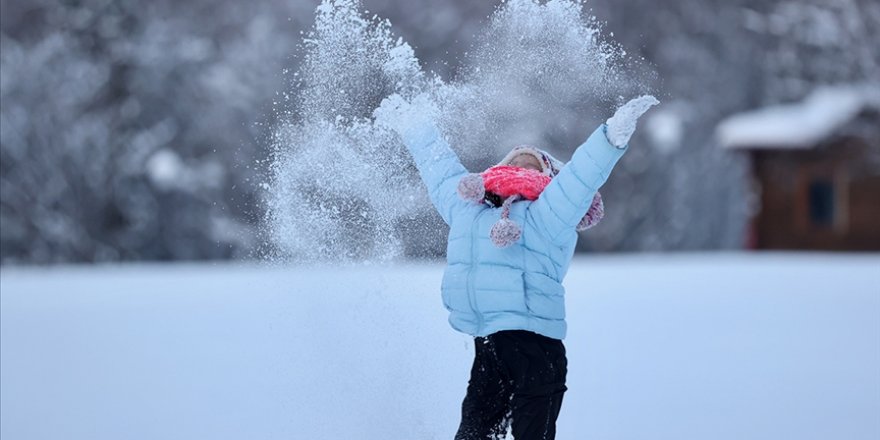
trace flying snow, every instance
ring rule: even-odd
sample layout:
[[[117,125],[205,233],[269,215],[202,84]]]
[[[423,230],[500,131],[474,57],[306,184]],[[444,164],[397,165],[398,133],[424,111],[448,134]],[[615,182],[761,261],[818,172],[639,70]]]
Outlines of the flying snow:
[[[488,25],[464,60],[455,79],[445,80],[422,70],[413,50],[403,39],[395,38],[388,20],[364,17],[357,0],[324,0],[317,9],[315,27],[303,39],[304,58],[298,71],[293,74],[291,104],[282,117],[285,122],[274,131],[268,200],[267,229],[281,257],[298,261],[382,261],[396,258],[421,240],[440,239],[445,232],[438,216],[434,215],[411,158],[395,134],[373,123],[372,114],[384,97],[396,93],[408,99],[424,93],[436,103],[438,127],[466,163],[495,161],[514,144],[530,143],[542,145],[564,128],[584,126],[587,120],[631,89],[633,81],[626,76],[626,65],[635,63],[613,41],[603,38],[597,19],[584,13],[582,0],[511,0],[502,4],[489,18]]]

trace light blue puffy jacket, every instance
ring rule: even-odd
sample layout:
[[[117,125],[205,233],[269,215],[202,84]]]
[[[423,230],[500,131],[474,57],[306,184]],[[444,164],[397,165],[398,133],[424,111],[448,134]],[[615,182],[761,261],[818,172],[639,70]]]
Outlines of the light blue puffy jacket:
[[[444,305],[450,313],[449,322],[454,329],[475,336],[485,336],[503,330],[527,330],[561,340],[566,334],[563,279],[568,269],[577,241],[576,226],[587,211],[595,193],[602,185],[625,150],[612,146],[606,138],[604,125],[599,127],[576,151],[571,160],[550,183],[536,201],[519,201],[512,204],[509,218],[522,227],[522,237],[510,247],[498,248],[490,241],[489,231],[500,217],[501,209],[464,200],[457,195],[457,183],[468,172],[433,124],[424,123],[400,135],[412,155],[434,205],[450,228],[447,250],[447,266],[443,278],[441,290]]]

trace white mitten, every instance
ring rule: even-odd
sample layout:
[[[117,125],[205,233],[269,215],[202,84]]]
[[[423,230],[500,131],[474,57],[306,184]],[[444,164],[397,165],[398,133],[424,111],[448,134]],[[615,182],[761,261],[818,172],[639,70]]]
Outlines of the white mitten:
[[[383,99],[380,105],[373,113],[377,125],[384,126],[396,131],[401,125],[406,114],[409,109],[410,105],[403,97],[395,93]]]
[[[611,144],[618,148],[625,148],[635,130],[638,118],[653,106],[660,103],[654,96],[649,95],[645,95],[631,100],[616,110],[615,114],[606,121],[607,129],[606,136]]]
[[[419,135],[423,131],[433,126],[433,121],[437,111],[435,105],[427,95],[421,94],[415,97],[409,102],[400,95],[395,93],[384,99],[373,114],[377,125],[388,127],[401,135],[404,139]]]

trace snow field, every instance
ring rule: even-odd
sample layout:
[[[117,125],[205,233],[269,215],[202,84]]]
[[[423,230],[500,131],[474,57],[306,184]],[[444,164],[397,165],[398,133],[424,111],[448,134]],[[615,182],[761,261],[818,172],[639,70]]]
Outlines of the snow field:
[[[291,268],[226,265],[145,265],[32,269],[3,267],[0,275],[0,435],[4,439],[450,439],[454,433],[472,359],[472,340],[449,329],[439,295],[442,264]],[[577,258],[567,278],[569,386],[559,423],[559,439],[877,439],[880,435],[880,255],[701,254]]]

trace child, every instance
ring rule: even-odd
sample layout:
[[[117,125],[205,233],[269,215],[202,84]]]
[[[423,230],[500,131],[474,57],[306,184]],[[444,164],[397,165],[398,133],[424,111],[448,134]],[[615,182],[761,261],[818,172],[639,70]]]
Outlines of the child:
[[[510,425],[515,440],[555,439],[555,424],[566,387],[567,362],[562,341],[566,332],[562,282],[574,253],[578,230],[594,225],[603,212],[597,191],[625,151],[638,117],[658,102],[648,95],[626,103],[576,150],[570,162],[564,166],[545,152],[531,147],[517,147],[496,166],[479,175],[469,174],[432,122],[433,105],[425,95],[416,96],[411,103],[393,94],[375,112],[377,122],[397,132],[413,157],[432,202],[450,228],[447,250],[447,266],[441,284],[442,297],[452,328],[475,337],[475,358],[462,411],[462,420],[455,440],[502,438]]]

